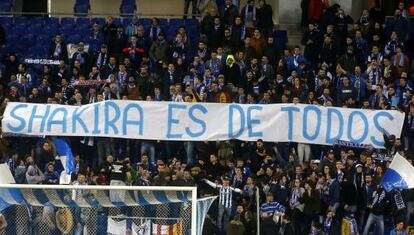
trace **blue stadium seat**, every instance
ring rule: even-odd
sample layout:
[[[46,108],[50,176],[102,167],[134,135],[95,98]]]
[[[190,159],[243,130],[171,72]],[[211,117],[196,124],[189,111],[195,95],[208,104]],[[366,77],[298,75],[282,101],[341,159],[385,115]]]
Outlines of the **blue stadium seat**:
[[[6,31],[6,32],[11,28],[14,26],[10,23],[0,23],[0,24]]]
[[[81,40],[81,35],[79,34],[72,34],[74,35],[69,35],[66,41],[68,43],[79,43]]]
[[[92,18],[91,23],[92,25],[96,23],[102,26],[105,24],[105,19],[103,18]]]
[[[189,27],[194,26],[199,26],[200,24],[198,20],[196,19],[186,19],[184,23],[185,26],[191,26]]]
[[[174,33],[177,33],[178,29],[180,26],[179,24],[176,25],[172,24],[174,25],[170,25],[166,28],[169,29],[167,30],[174,31]]]
[[[45,25],[48,26],[54,25],[59,26],[59,18],[53,17],[47,17],[49,18],[45,18]]]
[[[177,26],[184,25],[184,22],[186,22],[182,19],[173,18],[169,20],[169,25],[172,26]]]
[[[120,18],[113,18],[113,23],[118,26],[118,25],[122,25],[122,22]]]
[[[69,26],[64,26],[60,27],[59,31],[61,32],[59,33],[66,34],[72,34],[74,29],[76,29],[71,25],[67,25]]]
[[[60,25],[62,26],[67,25],[71,25],[73,27],[74,24],[75,26],[75,18],[61,18],[61,20]]]
[[[125,28],[130,24],[131,24],[132,20],[133,19],[129,17],[125,17],[123,18],[122,19],[122,23]]]
[[[159,24],[161,27],[167,27],[168,25],[168,19],[162,18],[158,18]]]
[[[89,33],[91,29],[91,27],[86,25],[76,25],[75,28],[75,30],[81,33],[82,34],[89,34]]]
[[[28,27],[29,26],[25,23],[18,23],[20,24],[16,24],[15,23],[14,28],[23,29],[27,29]]]
[[[82,41],[83,42],[86,44],[89,44],[90,43],[90,39],[89,35],[81,35],[81,37],[79,41],[78,42]]]
[[[171,43],[175,38],[177,33],[177,30],[172,28],[168,28],[165,33],[166,33],[167,41],[168,39]]]
[[[32,52],[30,52],[26,54],[25,53],[24,58],[36,58],[36,54]]]
[[[48,45],[52,39],[50,38],[53,38],[48,35],[42,34],[40,34],[36,36],[38,44],[39,45],[44,44]]]
[[[34,34],[30,33],[25,33],[27,34],[22,35],[22,37],[25,41],[31,43],[29,44],[33,44],[33,42]]]
[[[83,35],[84,34],[84,30],[79,28],[73,28],[75,29],[71,29],[71,33],[75,35]]]
[[[6,39],[6,41],[10,42],[14,42],[18,40],[19,35],[15,34],[7,34]],[[7,44],[10,45],[10,43]]]
[[[10,47],[11,46],[7,45],[4,47],[0,47],[0,55],[4,55],[11,52]]]
[[[22,44],[15,44],[13,48],[16,53],[23,53],[26,49],[27,51],[27,46]]]
[[[44,28],[43,25],[39,24],[35,24],[31,25],[31,26],[27,28],[27,32],[30,33],[35,34],[39,34],[43,32],[44,31],[43,28]]]
[[[24,24],[27,25],[28,23],[28,18],[23,16],[17,16],[19,17],[14,17],[14,24],[16,25],[20,24]]]
[[[76,25],[77,27],[81,25],[83,26],[87,25],[89,28],[90,24],[90,19],[88,18],[77,18],[76,21]]]
[[[27,33],[27,32],[26,28],[12,28],[8,33],[12,35],[22,35],[26,33]]]
[[[46,26],[45,28],[49,35],[54,35],[58,33],[59,32],[59,28],[58,27],[54,25],[49,25],[51,26]]]
[[[13,5],[12,3],[8,2],[0,2],[0,11],[3,12],[10,12]]]
[[[7,24],[12,24],[13,22],[13,17],[0,17],[0,24],[9,23]]]
[[[141,18],[140,20],[139,18],[139,23],[145,27],[147,27],[151,24],[152,20],[151,18]]]
[[[33,24],[41,24],[41,25],[45,24],[45,17],[31,17],[30,19],[30,23]]]

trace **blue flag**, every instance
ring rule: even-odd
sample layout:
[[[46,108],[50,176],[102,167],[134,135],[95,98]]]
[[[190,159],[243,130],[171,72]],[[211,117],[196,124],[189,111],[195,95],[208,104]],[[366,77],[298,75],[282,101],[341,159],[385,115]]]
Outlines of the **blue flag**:
[[[54,138],[54,143],[56,148],[57,154],[61,157],[66,156],[66,173],[69,174],[70,174],[76,170],[75,168],[73,156],[71,149],[67,142],[61,139],[56,138],[55,140]]]
[[[414,168],[409,161],[408,161],[403,157],[397,153],[394,158],[389,167],[386,171],[382,180],[381,184],[386,191],[390,191],[394,189],[409,189],[414,188]]]

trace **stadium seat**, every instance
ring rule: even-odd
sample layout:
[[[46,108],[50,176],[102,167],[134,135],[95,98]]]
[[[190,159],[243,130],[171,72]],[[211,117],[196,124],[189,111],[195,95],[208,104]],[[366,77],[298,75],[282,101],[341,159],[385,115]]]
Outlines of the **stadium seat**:
[[[75,27],[75,31],[76,31],[81,34],[89,35],[91,28],[90,26],[83,25],[79,25]]]
[[[12,24],[13,22],[13,17],[0,17],[0,24],[6,24],[4,23]]]
[[[61,18],[60,24],[61,26],[65,26],[65,25],[69,26],[69,25],[73,27],[75,24],[75,18]]]
[[[0,24],[6,31],[6,32],[11,28],[14,26],[10,23],[0,23]]]
[[[54,25],[59,26],[59,18],[53,17],[47,17],[49,18],[45,18],[45,22],[46,26],[49,26]]]
[[[10,12],[12,8],[13,4],[9,2],[0,2],[0,11],[3,12]]]
[[[105,24],[105,19],[103,18],[92,18],[91,23],[92,25],[96,23],[102,26]]]
[[[168,25],[168,19],[162,18],[158,18],[159,24],[161,27],[167,27]]]
[[[81,35],[79,34],[72,34],[74,35],[69,35],[66,41],[68,43],[79,43],[81,40]]]
[[[30,19],[30,23],[33,24],[41,24],[41,25],[45,24],[45,17],[31,17]]]
[[[44,44],[48,45],[51,40],[52,37],[51,37],[48,35],[41,34],[36,36],[38,44]]]
[[[31,25],[31,26],[27,28],[27,32],[29,33],[36,34],[41,34],[39,33],[43,32],[43,25],[39,24],[35,24]]]
[[[76,21],[76,27],[82,26],[86,26],[90,27],[90,19],[88,18],[77,18]]]
[[[177,26],[184,25],[185,20],[181,19],[173,18],[169,20],[169,25],[172,26]]]
[[[47,31],[49,35],[54,35],[58,33],[59,32],[59,28],[58,27],[54,25],[49,25],[51,26],[46,26],[45,28]]]
[[[27,25],[28,23],[28,18],[23,16],[17,16],[19,17],[14,17],[14,24],[16,25],[20,24],[24,24]]]
[[[200,23],[199,22],[197,19],[187,19],[184,21],[184,25],[186,26],[193,27],[197,26],[198,27]]]
[[[116,25],[122,25],[122,23],[121,18],[113,18],[113,23]]]
[[[130,24],[131,24],[132,20],[132,18],[128,17],[123,17],[122,19],[122,23],[125,28]]]
[[[65,37],[69,37],[67,36],[74,34],[74,31],[73,33],[74,29],[72,28],[73,29],[69,28],[62,28],[58,31]]]
[[[150,18],[141,18],[140,20],[139,18],[139,23],[145,27],[147,27],[151,25],[152,19]]]

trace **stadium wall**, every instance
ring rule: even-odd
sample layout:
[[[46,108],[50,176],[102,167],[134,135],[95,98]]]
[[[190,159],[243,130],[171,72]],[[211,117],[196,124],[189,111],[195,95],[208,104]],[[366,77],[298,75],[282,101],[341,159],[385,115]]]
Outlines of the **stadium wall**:
[[[137,3],[137,12],[151,15],[151,14],[162,15],[182,15],[184,6],[184,0],[138,0]],[[114,13],[119,13],[119,7],[122,0],[90,0],[92,12],[97,14]],[[58,13],[72,14],[75,0],[49,0],[51,3],[51,12]],[[267,0],[268,3],[273,7],[274,11],[274,18],[278,23],[279,7],[279,2],[284,0]],[[241,0],[241,6],[244,6],[246,4],[247,0]],[[300,5],[298,5],[299,10]]]

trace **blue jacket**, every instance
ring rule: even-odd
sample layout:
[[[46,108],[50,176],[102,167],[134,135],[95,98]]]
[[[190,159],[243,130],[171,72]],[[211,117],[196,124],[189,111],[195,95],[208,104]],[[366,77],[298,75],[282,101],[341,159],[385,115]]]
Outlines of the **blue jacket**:
[[[53,172],[45,172],[45,181],[44,179],[45,184],[59,184],[59,174],[55,171]]]
[[[364,72],[360,74],[360,80],[359,93],[359,97],[362,99],[366,97],[366,93],[367,89],[366,84],[365,82],[367,78],[367,74]],[[352,88],[353,86],[354,88],[355,84],[356,77],[354,73],[348,72],[347,75],[349,77]],[[342,85],[342,81],[341,81],[339,86],[341,87]]]
[[[297,63],[298,64],[302,62],[306,63],[306,59],[303,54],[302,56],[300,53],[300,55],[294,56],[293,55],[286,58],[287,62],[288,73],[290,73],[290,71],[297,68],[299,66],[295,65]],[[296,60],[296,63],[295,62]]]
[[[394,229],[390,231],[390,235],[397,235],[397,231],[398,230]],[[406,231],[400,231],[399,235],[407,235]]]

